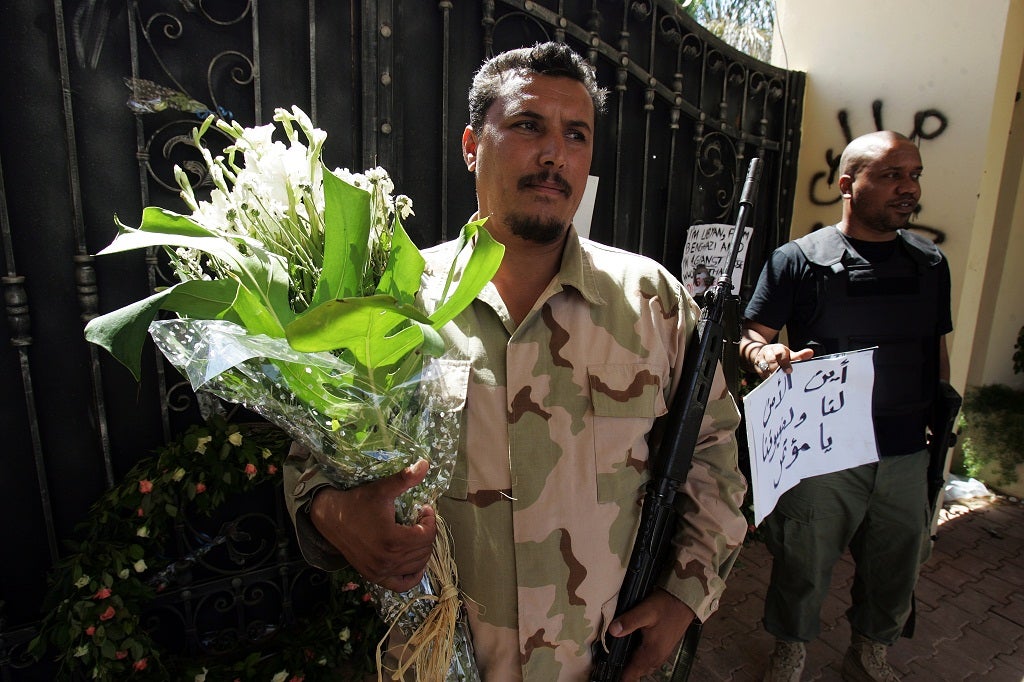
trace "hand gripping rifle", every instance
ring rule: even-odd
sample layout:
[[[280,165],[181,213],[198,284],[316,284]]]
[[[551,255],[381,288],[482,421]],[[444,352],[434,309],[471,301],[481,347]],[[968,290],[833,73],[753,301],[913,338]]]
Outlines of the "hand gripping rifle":
[[[677,492],[687,477],[707,403],[714,374],[723,350],[724,330],[723,321],[726,303],[732,292],[731,274],[737,259],[748,214],[756,194],[761,171],[761,159],[752,157],[741,195],[735,232],[727,263],[717,281],[705,294],[705,304],[696,331],[686,350],[680,388],[668,413],[664,433],[656,456],[651,461],[651,477],[644,499],[640,523],[615,611],[616,618],[634,607],[651,593],[656,579],[664,568],[675,529],[676,512],[674,503]],[[636,633],[621,637],[607,636],[607,652],[599,639],[595,644],[595,667],[591,677],[591,682],[618,682],[629,658]],[[682,682],[687,679],[700,631],[700,623],[695,619],[684,638],[673,679]]]

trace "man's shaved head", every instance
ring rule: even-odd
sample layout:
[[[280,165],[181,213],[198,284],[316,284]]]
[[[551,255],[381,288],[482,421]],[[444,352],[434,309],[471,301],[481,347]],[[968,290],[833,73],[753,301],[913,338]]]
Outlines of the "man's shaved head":
[[[875,159],[895,142],[900,141],[912,142],[908,137],[893,131],[878,131],[860,136],[851,141],[844,150],[841,156],[839,166],[839,176],[848,175],[853,179],[864,165]]]

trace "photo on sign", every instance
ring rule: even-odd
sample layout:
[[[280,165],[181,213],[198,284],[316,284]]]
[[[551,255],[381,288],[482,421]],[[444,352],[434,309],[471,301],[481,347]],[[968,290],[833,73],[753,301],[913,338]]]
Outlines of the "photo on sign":
[[[703,224],[691,226],[687,232],[681,267],[681,279],[688,292],[695,297],[701,295],[715,283],[728,261],[735,231],[735,225],[719,224]],[[732,294],[738,295],[743,272],[743,267],[752,232],[752,227],[745,227],[735,265],[731,273]]]

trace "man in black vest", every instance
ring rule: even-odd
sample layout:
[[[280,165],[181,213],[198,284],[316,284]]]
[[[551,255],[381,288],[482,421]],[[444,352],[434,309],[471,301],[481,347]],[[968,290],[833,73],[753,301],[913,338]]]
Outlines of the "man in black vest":
[[[768,260],[746,312],[740,351],[746,365],[763,377],[814,356],[877,346],[872,411],[878,462],[805,479],[783,495],[762,526],[774,562],[765,604],[764,627],[777,639],[765,681],[799,681],[805,660],[805,643],[818,636],[820,611],[835,563],[848,547],[856,564],[848,616],[853,637],[842,666],[843,680],[899,680],[886,658],[887,648],[899,638],[910,612],[919,566],[929,549],[930,512],[927,496],[926,421],[939,378],[948,379],[949,365],[944,336],[951,329],[949,264],[934,243],[905,229],[920,199],[921,156],[915,143],[897,132],[881,131],[856,138],[844,150],[839,167],[843,212],[841,222],[781,246]],[[787,328],[788,344],[775,342],[783,325]]]

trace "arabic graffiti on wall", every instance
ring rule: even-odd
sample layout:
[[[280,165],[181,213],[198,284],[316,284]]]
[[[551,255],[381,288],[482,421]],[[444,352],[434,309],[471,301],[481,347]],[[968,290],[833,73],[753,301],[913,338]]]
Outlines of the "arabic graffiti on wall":
[[[831,191],[837,175],[842,149],[855,137],[850,128],[848,111],[844,109],[838,112],[837,118],[845,140],[843,146],[837,151],[831,147],[825,151],[826,170],[816,172],[812,177],[810,183],[810,200],[814,205],[829,206],[842,201],[838,191]],[[948,126],[948,120],[944,114],[936,109],[925,109],[914,113],[912,130],[907,136],[919,144],[923,140],[932,140],[943,134]],[[943,230],[917,222],[917,218],[923,208],[919,203],[914,212],[914,221],[910,228],[928,236],[937,244],[943,243],[947,236]],[[883,104],[881,100],[875,100],[871,106],[875,130],[887,130],[883,118]],[[817,223],[812,227],[812,231],[821,228],[823,223]],[[822,189],[822,182],[826,187]]]

